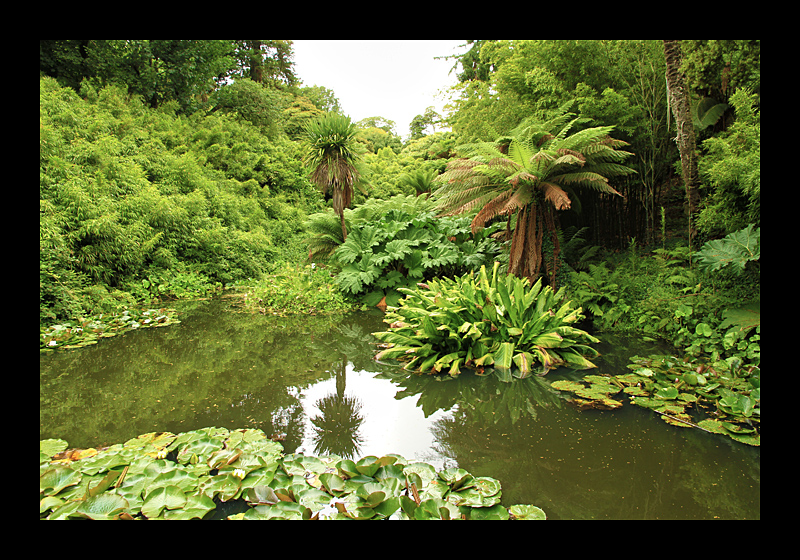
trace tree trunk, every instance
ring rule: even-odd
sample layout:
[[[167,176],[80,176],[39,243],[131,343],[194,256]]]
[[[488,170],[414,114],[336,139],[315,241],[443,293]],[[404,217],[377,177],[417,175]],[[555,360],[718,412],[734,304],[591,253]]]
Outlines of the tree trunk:
[[[527,277],[532,284],[537,280],[542,259],[541,255],[543,227],[541,223],[539,212],[536,206],[530,204],[519,210],[516,227],[513,233],[509,264],[509,272],[519,277]]]
[[[688,207],[690,246],[696,232],[695,225],[695,216],[700,198],[698,189],[699,183],[695,134],[691,116],[689,93],[685,85],[681,68],[681,59],[680,40],[663,40],[666,65],[666,77],[668,92],[668,97],[677,126],[677,142],[680,154],[682,169],[682,174],[685,187]]]

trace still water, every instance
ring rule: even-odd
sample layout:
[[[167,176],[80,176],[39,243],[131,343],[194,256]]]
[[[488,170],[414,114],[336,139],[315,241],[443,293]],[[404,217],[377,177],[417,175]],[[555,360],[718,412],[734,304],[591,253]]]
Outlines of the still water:
[[[82,349],[40,354],[40,438],[63,438],[73,447],[95,447],[116,443],[153,431],[183,432],[204,427],[257,428],[281,440],[286,451],[314,455],[335,454],[354,458],[395,453],[442,468],[458,466],[477,476],[490,476],[502,482],[504,505],[533,504],[543,508],[550,519],[760,519],[760,450],[717,435],[667,425],[650,412],[630,405],[614,411],[577,411],[549,383],[557,378],[580,378],[581,372],[552,372],[545,377],[520,380],[464,373],[457,378],[408,375],[392,365],[374,362],[376,340],[369,333],[386,328],[379,311],[334,317],[285,318],[234,313],[229,299],[223,299],[182,303],[181,325],[130,332]],[[595,373],[625,373],[628,356],[666,350],[654,344],[605,335]]]

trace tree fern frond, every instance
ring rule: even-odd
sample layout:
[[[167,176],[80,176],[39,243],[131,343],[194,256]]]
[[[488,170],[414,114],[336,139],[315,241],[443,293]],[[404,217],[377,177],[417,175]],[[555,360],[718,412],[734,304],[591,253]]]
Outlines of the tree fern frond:
[[[600,141],[607,136],[613,130],[614,126],[603,126],[599,127],[588,128],[575,133],[568,137],[555,141],[553,146],[559,149],[575,150],[583,152],[585,148]]]
[[[571,201],[567,193],[558,185],[550,182],[544,182],[539,184],[546,200],[552,203],[556,210],[563,210],[571,208]]]
[[[473,233],[480,228],[485,226],[486,222],[499,215],[508,213],[508,200],[512,195],[512,191],[505,190],[498,196],[484,204],[473,220],[471,225]]]
[[[614,188],[609,185],[607,178],[599,174],[585,171],[580,172],[568,173],[548,178],[554,183],[572,184],[589,187],[602,192],[620,195]]]

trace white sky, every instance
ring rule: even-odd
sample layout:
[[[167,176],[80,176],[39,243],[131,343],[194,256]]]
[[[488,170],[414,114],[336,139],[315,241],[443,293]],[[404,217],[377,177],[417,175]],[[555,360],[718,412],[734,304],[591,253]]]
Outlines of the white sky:
[[[368,117],[380,116],[395,121],[397,133],[404,139],[410,134],[409,125],[414,116],[424,113],[427,107],[434,106],[436,111],[444,116],[443,109],[448,97],[436,94],[457,83],[455,72],[448,74],[456,60],[434,60],[434,57],[466,53],[465,40],[293,40],[295,75],[307,86],[322,86],[332,90],[339,101],[343,112],[356,122]]]

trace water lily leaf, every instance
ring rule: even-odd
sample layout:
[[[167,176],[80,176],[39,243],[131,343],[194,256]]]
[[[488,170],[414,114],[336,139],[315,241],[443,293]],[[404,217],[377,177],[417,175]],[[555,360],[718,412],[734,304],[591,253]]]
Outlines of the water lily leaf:
[[[223,502],[233,498],[238,494],[241,486],[241,479],[231,474],[223,474],[208,478],[200,484],[200,488],[205,495],[213,499],[217,494]]]
[[[171,509],[183,508],[187,501],[187,499],[183,491],[178,486],[166,486],[164,487],[159,487],[149,492],[141,509],[142,514],[149,518],[153,518],[158,517],[164,508]]]
[[[482,494],[478,488],[470,487],[457,491],[451,492],[447,497],[448,501],[458,506],[467,506],[477,508],[488,508],[500,502],[501,498],[501,493],[499,490],[492,495],[486,496]]]
[[[584,386],[578,382],[567,380],[559,380],[551,382],[551,385],[554,389],[572,392],[575,392],[579,390],[584,388]]]
[[[329,504],[331,498],[330,494],[322,490],[314,488],[309,488],[300,492],[296,495],[297,501],[301,505],[311,509],[313,511],[318,511]]]
[[[62,506],[66,502],[59,498],[53,496],[49,496],[40,500],[40,515],[50,510],[54,510]]]
[[[467,508],[462,506],[461,511],[464,511],[468,520],[509,520],[509,512],[501,504],[496,504],[491,507]]]
[[[264,485],[260,485],[248,489],[246,496],[248,503],[258,505],[272,505],[277,503],[281,500],[276,495],[274,491],[271,487]]]
[[[40,441],[40,453],[44,454],[48,458],[53,457],[53,456],[66,450],[68,446],[67,441],[60,439],[49,439]]]
[[[83,501],[76,510],[77,513],[94,520],[105,520],[112,519],[125,511],[129,506],[128,501],[118,495],[107,493],[103,493]]]
[[[199,482],[198,476],[181,469],[174,469],[172,470],[158,474],[150,483],[147,488],[151,491],[159,486],[176,486],[186,493],[196,488]]]
[[[76,485],[80,482],[82,477],[81,473],[66,466],[59,465],[43,473],[40,477],[40,493],[45,493],[49,495],[53,495],[57,494],[62,490],[67,487]]]
[[[337,467],[342,475],[349,477],[356,476],[360,473],[357,468],[356,464],[352,460],[346,459],[340,461],[337,465]]]
[[[388,517],[394,514],[400,507],[401,499],[398,495],[394,497],[390,498],[383,501],[374,508],[375,513],[384,518]]]
[[[488,477],[475,477],[473,482],[478,492],[485,497],[493,496],[499,493],[501,489],[500,483],[495,479]]]
[[[472,485],[473,479],[474,478],[470,473],[463,469],[457,468],[451,468],[443,470],[438,475],[449,485],[452,490],[456,490],[460,488],[466,488]]]
[[[163,511],[161,517],[168,520],[178,520],[201,519],[210,511],[214,509],[216,505],[213,500],[201,494],[188,495],[186,503],[182,508]]]
[[[417,484],[418,490],[422,490],[422,488],[437,478],[436,469],[430,464],[422,462],[417,462],[406,465],[403,469],[404,474],[409,478],[409,485],[411,482],[411,475],[416,475],[421,480],[421,484]]]
[[[294,502],[283,502],[270,506],[259,506],[252,508],[245,512],[241,519],[248,520],[287,519],[288,520],[306,520],[311,518],[313,514],[310,508]]]
[[[678,389],[674,387],[661,387],[656,391],[655,396],[659,398],[669,400],[678,398]]]
[[[374,456],[368,456],[361,459],[356,463],[356,467],[359,473],[372,477],[382,465],[378,461],[378,457]]]
[[[546,520],[546,515],[544,511],[536,506],[528,505],[512,505],[508,510],[512,517],[512,519],[519,520]]]
[[[448,516],[445,518],[450,519],[449,510],[446,506],[444,501],[438,498],[431,498],[424,500],[414,509],[413,518],[419,520],[444,519],[443,515]]]
[[[319,480],[325,489],[332,494],[336,496],[345,491],[345,482],[339,475],[332,473],[324,473],[319,475]]]

